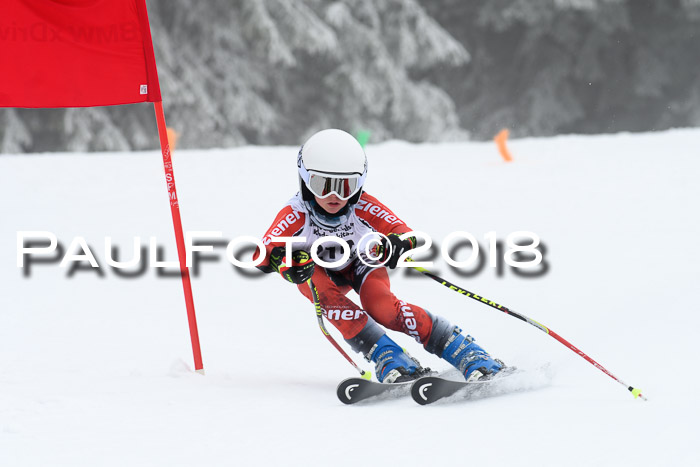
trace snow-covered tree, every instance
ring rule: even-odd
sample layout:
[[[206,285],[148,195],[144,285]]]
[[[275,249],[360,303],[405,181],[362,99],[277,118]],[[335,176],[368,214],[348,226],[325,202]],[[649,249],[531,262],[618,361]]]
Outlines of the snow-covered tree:
[[[412,78],[410,70],[465,64],[468,59],[467,51],[429,16],[415,0],[376,2],[365,0],[242,0],[236,1],[148,0],[151,24],[168,124],[180,130],[180,147],[208,147],[255,143],[298,143],[307,135],[323,127],[336,126],[352,131],[362,129],[373,131],[373,139],[398,138],[413,140],[437,139],[460,132],[456,111],[450,97],[433,84]],[[138,108],[71,109],[50,117],[63,125],[65,137],[52,141],[56,149],[87,150],[156,147],[156,134],[144,131],[153,127],[152,112]],[[10,141],[20,141],[31,149],[31,141],[18,136]],[[34,121],[42,117],[32,112],[24,117]],[[51,135],[34,134],[34,139],[45,139]]]
[[[697,125],[700,62],[691,58],[700,43],[698,34],[700,2],[696,0],[657,1],[649,0],[496,0],[473,2],[446,0],[439,3],[422,0],[422,4],[448,31],[470,50],[474,58],[467,68],[452,70],[434,70],[427,76],[453,96],[463,126],[478,138],[490,138],[502,127],[510,127],[515,135],[548,135],[571,132],[596,132],[652,130],[685,125]]]
[[[168,124],[180,132],[179,147],[222,147],[244,144],[297,144],[322,127],[339,127],[350,131],[371,130],[373,142],[394,138],[418,141],[491,137],[505,126],[516,136],[566,133],[649,130],[700,124],[700,63],[694,56],[700,45],[700,0],[234,0],[147,0]],[[0,149],[4,152],[62,150],[115,150],[156,148],[158,143],[153,113],[146,105],[43,111],[25,109],[0,111]]]
[[[17,113],[14,109],[0,109],[0,153],[21,153],[31,146],[32,138],[28,129]]]
[[[187,1],[181,1],[154,3],[158,19],[153,26],[160,31],[155,38],[163,84],[171,122],[182,128],[184,144],[191,146],[211,146],[248,143],[297,143],[310,133],[327,126],[336,126],[352,130],[369,129],[379,138],[391,137],[416,140],[439,139],[441,135],[459,128],[451,98],[432,84],[411,80],[409,69],[464,64],[468,58],[468,53],[413,0],[379,2],[347,0],[336,1],[266,0],[248,0],[233,3],[211,2],[192,5]]]

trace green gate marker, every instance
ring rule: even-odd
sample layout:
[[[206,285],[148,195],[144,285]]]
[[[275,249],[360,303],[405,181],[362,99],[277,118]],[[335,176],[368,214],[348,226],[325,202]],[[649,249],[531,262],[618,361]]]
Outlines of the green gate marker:
[[[369,141],[371,134],[371,132],[367,130],[361,130],[357,132],[356,138],[362,147],[364,148],[365,146]]]

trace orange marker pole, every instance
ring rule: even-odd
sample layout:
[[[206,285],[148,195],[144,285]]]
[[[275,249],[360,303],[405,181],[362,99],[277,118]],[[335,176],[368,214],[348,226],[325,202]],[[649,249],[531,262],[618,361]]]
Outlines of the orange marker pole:
[[[168,140],[170,144],[170,146],[171,152],[175,150],[177,145],[177,142],[179,137],[179,133],[171,127],[166,128]]]
[[[509,134],[509,129],[502,129],[494,138],[499,151],[501,155],[506,162],[510,162],[514,160],[513,159],[511,154],[507,147],[506,142],[508,138]]]

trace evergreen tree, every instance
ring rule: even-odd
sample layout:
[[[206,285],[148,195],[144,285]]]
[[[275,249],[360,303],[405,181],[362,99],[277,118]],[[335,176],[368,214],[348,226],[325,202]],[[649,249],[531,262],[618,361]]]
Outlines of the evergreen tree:
[[[509,127],[516,136],[651,130],[680,126],[698,125],[700,87],[697,79],[700,63],[690,57],[700,44],[698,31],[700,3],[696,0],[500,0],[468,2],[449,0],[439,3],[423,0],[424,6],[449,32],[471,51],[473,59],[469,66],[453,70],[433,70],[426,76],[453,96],[462,125],[478,138],[490,138],[502,127]]]
[[[29,131],[14,109],[4,109],[0,114],[0,153],[21,153],[32,144],[32,137]]]
[[[332,125],[351,130],[371,129],[374,139],[395,138],[414,140],[439,139],[460,134],[457,116],[450,96],[432,84],[411,79],[410,70],[465,63],[469,56],[463,47],[430,18],[415,0],[378,2],[367,0],[243,0],[237,1],[153,0],[148,2],[155,49],[168,124],[181,132],[180,147],[210,147],[246,144],[298,144],[306,135]],[[158,146],[152,122],[153,113],[138,106],[126,109],[116,108],[73,109],[50,113],[51,122],[39,111],[24,110],[9,117],[16,125],[25,120],[32,137],[7,136],[6,148],[31,150],[49,144],[56,150],[123,150]],[[34,131],[42,126],[61,126],[62,133]]]

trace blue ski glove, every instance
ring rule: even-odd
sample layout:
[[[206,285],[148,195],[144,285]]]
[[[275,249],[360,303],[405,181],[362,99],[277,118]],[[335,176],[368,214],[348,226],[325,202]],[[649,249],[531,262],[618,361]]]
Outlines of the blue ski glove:
[[[400,234],[392,233],[383,238],[381,244],[377,247],[378,261],[384,263],[386,260],[385,266],[393,270],[397,265],[400,256],[406,252],[416,247],[417,241],[414,236],[409,237],[404,240],[400,240]]]
[[[277,246],[270,253],[270,266],[276,271],[281,274],[284,279],[295,284],[300,284],[305,282],[313,276],[315,265],[309,253],[303,250],[297,250],[293,252],[291,258],[293,263],[289,267],[285,265],[285,247]]]

